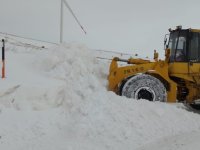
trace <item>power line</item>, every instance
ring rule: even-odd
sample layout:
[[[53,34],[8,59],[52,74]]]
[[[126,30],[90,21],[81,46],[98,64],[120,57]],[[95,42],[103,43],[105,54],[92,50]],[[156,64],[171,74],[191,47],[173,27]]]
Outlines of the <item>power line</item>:
[[[116,54],[125,55],[131,56],[132,54],[125,53],[117,52],[106,50],[95,49],[95,51],[101,51],[99,52],[103,51],[102,52],[112,53]]]
[[[111,61],[113,59],[101,57],[95,57],[98,59],[107,60]]]
[[[0,34],[3,34],[1,35],[7,36],[7,35],[19,38],[31,40],[41,42],[47,43],[51,44],[58,45],[58,43],[51,42],[43,40],[36,39],[27,37],[25,37],[13,34],[2,32],[0,32]]]
[[[26,43],[28,42],[23,42],[12,37],[14,37],[21,38],[27,40],[37,41],[40,42],[47,43],[55,45],[59,45],[59,44],[51,42],[40,40],[32,38],[22,37],[24,36],[19,36],[14,34],[10,34],[2,32],[0,32],[0,34],[2,34],[5,38],[6,40],[7,38],[6,42],[16,46],[20,46],[33,48],[38,49],[49,49],[43,46],[38,46],[35,44],[30,43],[32,42]],[[119,54],[122,56],[128,55],[126,56],[131,56],[131,54],[125,53],[117,52],[106,50],[94,49],[90,49],[92,52],[92,50],[98,52],[108,53]],[[102,59],[107,60],[113,60],[109,58],[101,57],[98,56],[95,58],[99,59],[104,60]]]

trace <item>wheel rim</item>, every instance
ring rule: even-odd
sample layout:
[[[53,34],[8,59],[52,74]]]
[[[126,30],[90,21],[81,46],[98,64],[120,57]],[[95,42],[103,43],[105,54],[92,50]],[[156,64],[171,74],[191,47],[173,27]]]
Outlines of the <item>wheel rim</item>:
[[[139,100],[140,99],[145,99],[151,101],[155,101],[156,95],[155,97],[155,92],[150,88],[146,87],[142,87],[138,89],[137,90],[134,95],[135,95],[134,98]]]

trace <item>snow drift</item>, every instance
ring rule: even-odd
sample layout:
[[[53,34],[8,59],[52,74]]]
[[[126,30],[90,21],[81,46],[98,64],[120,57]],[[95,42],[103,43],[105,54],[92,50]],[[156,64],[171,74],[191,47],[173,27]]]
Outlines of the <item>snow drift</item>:
[[[98,61],[95,57],[95,52],[80,44],[63,44],[47,50],[29,49],[21,47],[13,46],[8,47],[6,55],[7,72],[6,79],[0,81],[0,149],[21,150],[33,149],[36,150],[81,150],[100,150],[104,149],[107,150],[112,149],[119,150],[123,149],[132,150],[161,138],[199,130],[200,128],[200,119],[199,115],[185,110],[182,105],[175,105],[157,102],[153,103],[146,101],[138,101],[117,96],[112,92],[107,91],[107,76],[109,64]]]

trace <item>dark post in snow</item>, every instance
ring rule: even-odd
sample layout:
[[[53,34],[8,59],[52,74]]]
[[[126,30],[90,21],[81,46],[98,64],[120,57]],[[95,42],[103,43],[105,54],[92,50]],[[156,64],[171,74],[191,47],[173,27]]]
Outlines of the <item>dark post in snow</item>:
[[[2,48],[2,78],[5,78],[5,41],[6,40],[2,39],[2,45],[3,43]]]

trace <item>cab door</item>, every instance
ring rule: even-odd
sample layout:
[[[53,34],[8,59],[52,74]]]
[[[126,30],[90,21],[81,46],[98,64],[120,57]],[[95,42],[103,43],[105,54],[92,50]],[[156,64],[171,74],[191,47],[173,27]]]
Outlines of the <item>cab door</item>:
[[[188,67],[188,30],[179,30],[181,31],[176,31],[170,34],[169,45],[170,51],[170,59],[169,70],[170,76],[180,77],[178,76],[183,75],[188,75],[189,68]]]
[[[189,49],[188,52],[189,50],[189,56],[188,59],[189,57],[188,69],[189,67],[188,74],[191,76],[199,83],[200,71],[200,33],[196,32],[191,32],[190,35]]]

